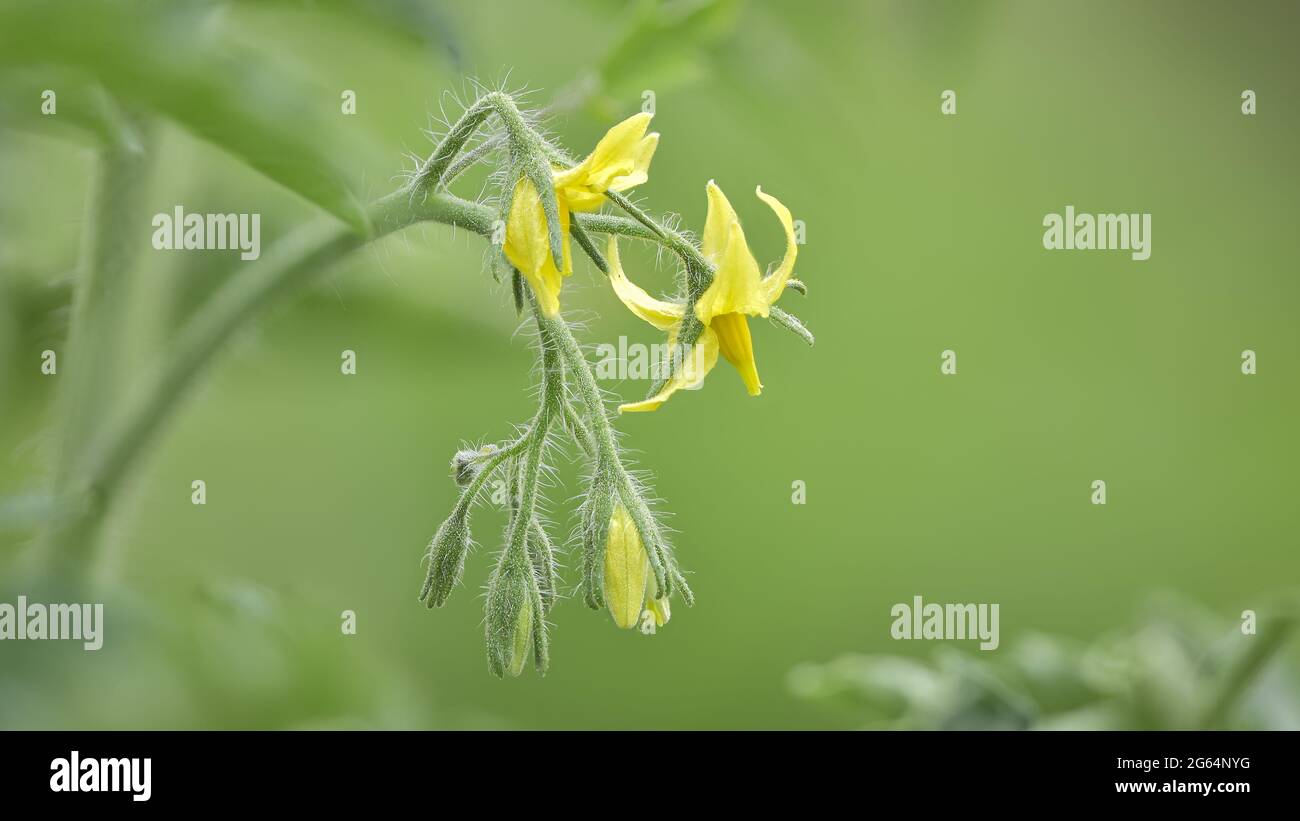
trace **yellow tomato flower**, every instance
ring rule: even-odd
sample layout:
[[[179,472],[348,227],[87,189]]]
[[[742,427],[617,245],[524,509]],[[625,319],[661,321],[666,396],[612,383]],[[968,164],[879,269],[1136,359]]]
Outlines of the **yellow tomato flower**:
[[[612,127],[583,161],[570,169],[556,168],[552,171],[562,236],[562,269],[556,267],[550,248],[547,222],[537,189],[526,176],[521,177],[514,188],[506,229],[504,252],[508,260],[527,278],[545,316],[558,314],[562,277],[572,274],[569,232],[571,212],[595,211],[603,204],[605,191],[621,192],[644,183],[648,177],[648,169],[658,142],[658,133],[646,133],[652,114],[639,113]]]
[[[713,281],[696,302],[694,315],[705,326],[692,351],[682,357],[674,374],[655,396],[640,402],[620,405],[619,412],[654,411],[678,390],[699,387],[721,354],[738,370],[750,395],[759,395],[762,387],[756,368],[747,316],[768,316],[771,307],[782,294],[793,270],[797,249],[791,213],[783,204],[757,187],[756,194],[774,211],[785,230],[787,245],[783,259],[775,271],[764,277],[748,246],[737,215],[721,189],[712,180],[707,185],[708,209],[702,245],[703,254],[716,269]],[[658,328],[669,332],[669,347],[674,351],[686,306],[656,299],[627,279],[619,261],[615,237],[609,239],[610,280],[617,295],[633,313]]]
[[[603,594],[608,608],[617,626],[626,629],[636,626],[641,615],[649,576],[649,559],[634,521],[622,504],[616,504],[610,520],[604,559]]]

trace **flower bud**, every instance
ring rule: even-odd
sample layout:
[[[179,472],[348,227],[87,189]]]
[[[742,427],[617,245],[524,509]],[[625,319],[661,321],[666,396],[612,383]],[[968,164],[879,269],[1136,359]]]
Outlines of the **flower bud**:
[[[467,518],[453,516],[442,523],[429,545],[429,565],[425,584],[420,597],[429,607],[442,606],[462,575],[466,555],[470,545],[470,534]]]
[[[628,630],[638,624],[646,594],[647,578],[649,574],[649,560],[642,543],[641,536],[630,515],[622,504],[615,504],[609,524],[604,553],[603,596],[610,613],[618,627]]]
[[[471,449],[464,449],[457,451],[452,460],[453,475],[457,485],[464,488],[480,474],[483,460],[497,452],[498,448],[493,444],[489,444],[477,450]]]
[[[490,670],[500,678],[508,672],[512,676],[519,676],[527,660],[533,637],[533,617],[530,588],[527,581],[532,571],[510,563],[499,567],[490,580],[486,602],[485,628]]]

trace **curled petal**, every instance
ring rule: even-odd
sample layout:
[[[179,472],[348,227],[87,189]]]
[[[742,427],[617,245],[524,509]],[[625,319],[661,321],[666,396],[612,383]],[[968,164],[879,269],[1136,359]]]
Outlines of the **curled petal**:
[[[668,331],[680,321],[685,311],[682,305],[656,299],[628,279],[622,268],[616,236],[612,235],[608,238],[607,251],[607,259],[609,266],[609,279],[617,296],[634,314],[659,329]]]
[[[659,141],[659,133],[651,133],[641,140],[637,147],[633,162],[632,171],[625,175],[617,177],[610,181],[607,189],[619,192],[644,184],[648,179],[648,171]]]
[[[620,405],[618,409],[620,413],[629,412],[647,412],[656,410],[676,392],[683,389],[695,389],[702,386],[705,377],[717,363],[719,351],[719,342],[717,334],[710,327],[705,327],[695,345],[688,351],[680,355],[680,361],[675,363],[674,373],[661,390],[654,396],[639,402]],[[676,358],[680,349],[675,343],[675,338],[670,345]]]
[[[761,283],[765,299],[769,305],[776,302],[783,292],[793,271],[797,252],[797,245],[791,212],[778,199],[765,193],[758,187],[756,193],[776,214],[784,230],[787,244],[784,256],[777,270],[767,277],[763,279]]]

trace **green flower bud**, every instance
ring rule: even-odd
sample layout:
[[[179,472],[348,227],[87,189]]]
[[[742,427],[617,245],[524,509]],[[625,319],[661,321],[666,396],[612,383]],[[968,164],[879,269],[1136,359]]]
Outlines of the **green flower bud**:
[[[490,579],[486,601],[485,630],[489,666],[494,675],[502,678],[507,672],[512,676],[518,676],[522,671],[530,650],[533,634],[532,590],[530,586],[531,569],[508,560],[500,563]]]
[[[425,583],[420,598],[430,608],[443,605],[463,573],[465,558],[470,546],[470,532],[466,516],[459,517],[453,516],[443,522],[430,543],[428,553],[429,565]]]
[[[468,485],[481,473],[483,461],[497,452],[498,448],[493,444],[489,444],[479,449],[462,449],[455,454],[452,460],[453,475],[457,486],[464,487]]]

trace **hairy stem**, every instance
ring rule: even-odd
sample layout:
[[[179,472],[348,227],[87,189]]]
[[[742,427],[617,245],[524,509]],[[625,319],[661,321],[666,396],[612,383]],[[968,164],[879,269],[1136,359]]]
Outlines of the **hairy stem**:
[[[440,186],[449,165],[492,110],[492,106],[481,99],[466,111],[452,127],[431,156],[416,173],[411,181],[410,190],[413,195],[424,193],[430,189]]]
[[[595,447],[597,466],[613,471],[619,495],[641,532],[656,580],[656,598],[671,592],[673,576],[669,571],[670,563],[653,517],[621,460],[608,414],[593,373],[568,325],[559,317],[547,318],[539,317],[539,325],[544,335],[556,345],[568,373],[573,375],[578,395],[587,411],[591,424],[590,429]]]

